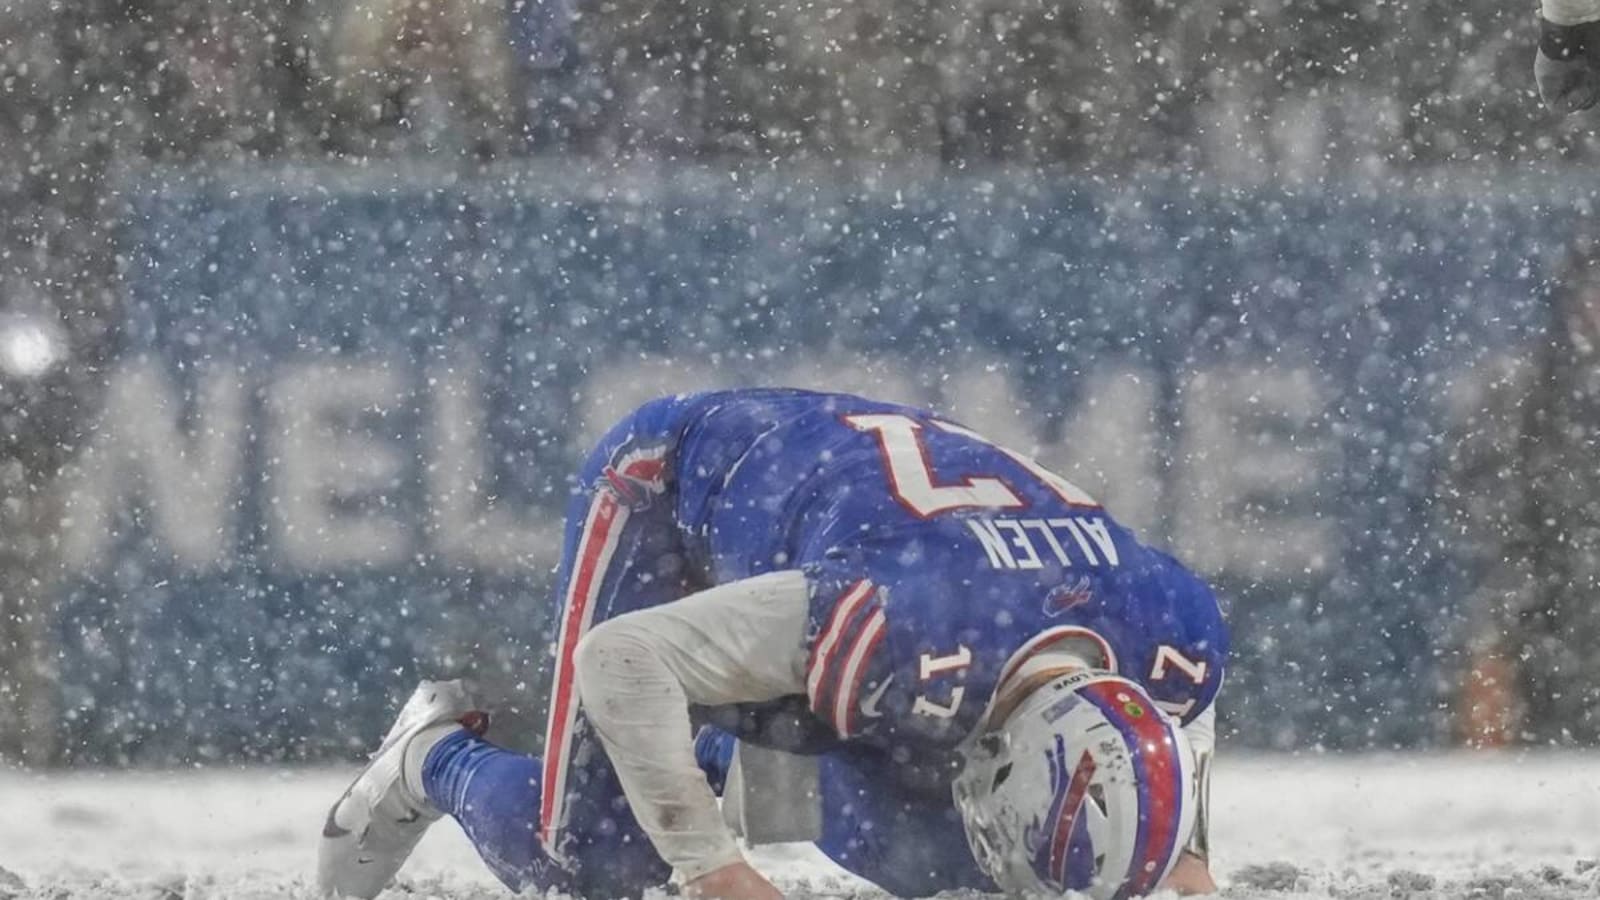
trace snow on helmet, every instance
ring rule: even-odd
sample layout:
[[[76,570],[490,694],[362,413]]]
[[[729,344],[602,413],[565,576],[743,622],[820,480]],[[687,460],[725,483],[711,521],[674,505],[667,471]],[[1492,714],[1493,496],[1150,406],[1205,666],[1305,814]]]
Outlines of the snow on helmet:
[[[1060,677],[1033,691],[998,729],[978,738],[952,788],[975,859],[1003,890],[1012,895],[1056,895],[1069,891],[1083,892],[1096,900],[1124,900],[1154,891],[1176,862],[1194,825],[1196,805],[1192,755],[1180,727],[1156,708],[1146,692],[1132,681],[1101,671],[1081,671]]]

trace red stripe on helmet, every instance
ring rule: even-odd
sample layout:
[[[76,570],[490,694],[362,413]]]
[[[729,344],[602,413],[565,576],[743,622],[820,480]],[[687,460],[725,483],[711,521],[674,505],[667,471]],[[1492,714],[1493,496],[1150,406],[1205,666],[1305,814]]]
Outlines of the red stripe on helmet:
[[[1119,679],[1092,683],[1080,689],[1080,693],[1092,698],[1132,746],[1141,808],[1134,857],[1118,897],[1140,896],[1156,890],[1177,848],[1178,832],[1185,795],[1185,769],[1170,721],[1160,713],[1149,696],[1130,682]]]

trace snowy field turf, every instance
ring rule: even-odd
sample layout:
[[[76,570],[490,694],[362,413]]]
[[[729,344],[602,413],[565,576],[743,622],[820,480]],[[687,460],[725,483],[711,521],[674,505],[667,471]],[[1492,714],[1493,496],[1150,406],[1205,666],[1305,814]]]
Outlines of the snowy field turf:
[[[1523,900],[1594,897],[1600,883],[1600,754],[1223,758],[1214,784],[1216,864],[1226,898],[1360,898]],[[227,770],[178,773],[73,773],[36,775],[0,770],[0,899],[217,900],[308,898],[315,838],[328,805],[354,773],[350,770]],[[470,900],[511,896],[488,876],[452,822],[444,821],[432,830],[385,900]],[[873,898],[882,894],[842,873],[808,848],[783,847],[758,850],[758,859],[792,898]]]

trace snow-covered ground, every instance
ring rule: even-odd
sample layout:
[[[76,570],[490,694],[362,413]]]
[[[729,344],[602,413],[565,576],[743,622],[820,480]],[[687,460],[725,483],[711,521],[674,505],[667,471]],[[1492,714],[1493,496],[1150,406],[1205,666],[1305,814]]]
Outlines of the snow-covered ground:
[[[1214,785],[1216,865],[1226,896],[1237,898],[1482,898],[1488,900],[1594,897],[1600,856],[1600,754],[1403,756],[1274,756],[1224,759]],[[254,770],[145,773],[0,773],[0,898],[206,900],[308,898],[314,841],[327,806],[350,778],[349,770]],[[387,898],[462,900],[510,896],[487,875],[456,828],[444,821],[431,832]],[[859,897],[875,893],[805,848],[763,848],[757,855],[791,897]]]

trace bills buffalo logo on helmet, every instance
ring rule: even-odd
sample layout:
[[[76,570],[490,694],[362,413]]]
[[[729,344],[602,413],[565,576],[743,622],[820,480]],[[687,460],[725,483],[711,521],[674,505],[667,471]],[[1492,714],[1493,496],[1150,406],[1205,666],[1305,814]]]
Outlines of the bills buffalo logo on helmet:
[[[1036,818],[1026,829],[1024,837],[1033,868],[1046,883],[1062,891],[1088,889],[1095,874],[1094,852],[1089,838],[1087,821],[1081,814],[1090,797],[1090,786],[1098,765],[1087,751],[1081,755],[1075,768],[1069,772],[1067,766],[1068,753],[1062,736],[1056,735],[1053,749],[1047,752],[1051,774],[1052,802],[1043,820]]]

